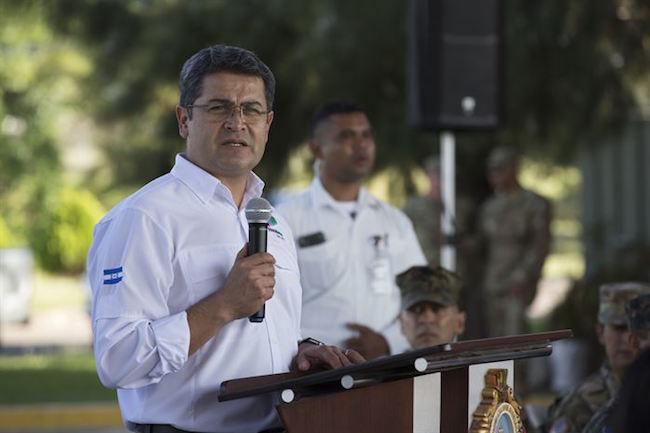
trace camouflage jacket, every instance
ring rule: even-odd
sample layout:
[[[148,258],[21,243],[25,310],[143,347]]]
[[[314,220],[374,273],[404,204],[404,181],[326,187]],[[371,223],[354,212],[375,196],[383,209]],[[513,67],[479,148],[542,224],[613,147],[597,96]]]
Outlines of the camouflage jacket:
[[[549,423],[550,427],[549,433],[580,433],[597,411],[608,403],[616,394],[620,386],[620,381],[612,372],[608,364],[604,363],[597,372],[588,377],[581,385],[571,392],[550,409]]]
[[[434,265],[440,265],[440,250],[444,240],[441,227],[443,208],[442,202],[427,197],[416,196],[409,197],[403,209],[404,213],[411,219],[417,237],[429,264]],[[472,222],[475,218],[476,208],[471,201],[464,197],[456,196],[456,203],[454,229],[456,237],[461,240],[472,240]],[[457,245],[459,273],[468,259],[466,258],[471,252],[461,244]]]
[[[532,300],[545,258],[549,251],[551,208],[549,201],[533,192],[520,188],[509,194],[494,194],[482,207],[479,222],[479,227],[487,253],[487,260],[484,279],[484,288],[487,293],[498,295],[508,294],[511,288],[517,286],[527,289],[528,301]]]
[[[596,411],[585,427],[582,431],[582,433],[609,433],[611,429],[608,423],[610,422],[610,418],[614,409],[617,400],[615,396],[614,398],[610,399],[606,404]]]
[[[443,207],[441,202],[424,197],[409,197],[403,209],[404,213],[411,219],[417,237],[428,262],[433,265],[440,265],[440,249],[442,244],[441,217],[443,211]]]

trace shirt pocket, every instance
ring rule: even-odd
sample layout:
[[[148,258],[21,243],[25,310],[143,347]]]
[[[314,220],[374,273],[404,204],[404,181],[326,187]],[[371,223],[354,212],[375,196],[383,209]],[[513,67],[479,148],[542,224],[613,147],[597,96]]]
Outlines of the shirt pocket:
[[[293,273],[297,275],[298,273],[298,268],[294,253],[293,252],[290,245],[288,245],[288,241],[279,238],[273,234],[269,234],[267,245],[267,251],[275,258],[275,267],[281,271],[285,271]]]
[[[298,252],[298,262],[300,270],[301,281],[303,288],[303,302],[307,301],[325,291],[333,290],[340,282],[344,275],[346,267],[346,258],[345,246],[342,239],[337,239],[329,240],[318,245],[300,248]]]
[[[282,309],[284,317],[291,318],[295,318],[295,322],[291,322],[292,330],[299,329],[299,322],[301,307],[302,292],[298,265],[292,243],[291,239],[286,240],[278,237],[270,232],[268,240],[267,251],[275,258],[275,292],[267,308],[272,307]]]
[[[242,246],[233,244],[219,244],[217,245],[209,245],[197,247],[185,250],[179,256],[179,262],[185,278],[190,296],[191,304],[193,304],[222,287],[234,263],[237,254]]]

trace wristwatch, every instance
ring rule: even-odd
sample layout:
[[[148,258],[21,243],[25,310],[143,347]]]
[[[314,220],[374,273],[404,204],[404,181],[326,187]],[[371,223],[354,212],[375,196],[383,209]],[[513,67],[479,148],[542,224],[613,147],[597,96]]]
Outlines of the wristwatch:
[[[298,346],[299,346],[304,343],[307,343],[319,346],[327,345],[326,344],[316,339],[311,337],[308,337],[303,339],[298,342]]]

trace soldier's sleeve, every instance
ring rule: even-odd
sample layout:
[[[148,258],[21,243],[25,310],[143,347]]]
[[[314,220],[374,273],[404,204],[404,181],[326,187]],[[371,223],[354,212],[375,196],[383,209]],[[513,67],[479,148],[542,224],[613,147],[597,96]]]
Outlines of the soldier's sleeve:
[[[611,413],[615,399],[613,397],[608,403],[598,410],[591,418],[586,425],[582,431],[582,433],[603,433],[606,431],[607,423]]]
[[[529,244],[526,249],[519,266],[513,272],[510,283],[513,286],[522,285],[526,286],[535,283],[539,278],[546,257],[550,248],[551,233],[550,232],[551,210],[550,201],[536,195],[536,199],[530,210],[530,223]]]
[[[548,433],[580,433],[584,427],[589,421],[593,414],[593,410],[587,401],[583,398],[584,384],[567,395],[549,409],[548,428]]]
[[[475,245],[475,249],[479,256],[483,257],[484,259],[487,254],[488,244],[488,236],[485,229],[485,221],[487,218],[488,213],[487,210],[489,199],[480,206],[477,213],[477,218],[475,234],[474,239]]]

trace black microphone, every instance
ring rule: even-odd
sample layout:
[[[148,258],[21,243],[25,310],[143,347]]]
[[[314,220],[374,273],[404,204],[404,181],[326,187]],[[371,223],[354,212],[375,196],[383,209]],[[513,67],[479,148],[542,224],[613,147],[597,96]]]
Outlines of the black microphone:
[[[272,208],[269,202],[262,198],[253,198],[248,203],[245,209],[245,214],[249,224],[249,239],[247,252],[249,256],[256,253],[267,251],[267,243],[268,223],[271,217]],[[263,304],[261,309],[250,317],[248,321],[257,323],[262,322],[265,316],[265,307]]]

